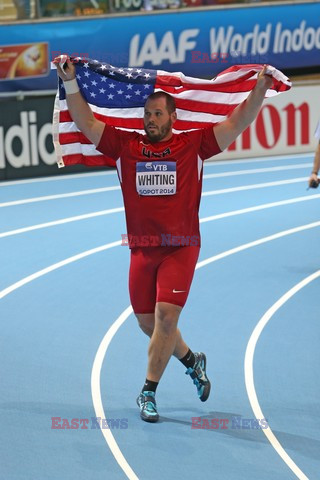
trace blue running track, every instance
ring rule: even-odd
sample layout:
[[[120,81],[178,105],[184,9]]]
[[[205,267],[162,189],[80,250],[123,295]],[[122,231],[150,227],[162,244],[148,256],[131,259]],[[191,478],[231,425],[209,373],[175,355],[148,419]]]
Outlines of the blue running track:
[[[158,388],[157,401],[161,420],[156,424],[141,422],[135,400],[145,378],[148,340],[139,329],[131,312],[127,286],[129,248],[120,245],[125,226],[122,198],[115,172],[90,172],[78,175],[61,174],[54,177],[0,183],[0,308],[1,330],[0,367],[1,457],[0,480],[126,480],[184,480],[206,478],[221,480],[264,480],[319,479],[320,465],[319,289],[320,285],[320,190],[306,190],[313,154],[292,157],[267,158],[206,164],[200,213],[203,246],[189,298],[180,320],[180,327],[187,342],[194,351],[205,351],[207,358],[207,372],[214,388],[206,404],[198,400],[195,388],[180,362],[172,358]],[[101,429],[97,428],[97,418],[101,419]]]

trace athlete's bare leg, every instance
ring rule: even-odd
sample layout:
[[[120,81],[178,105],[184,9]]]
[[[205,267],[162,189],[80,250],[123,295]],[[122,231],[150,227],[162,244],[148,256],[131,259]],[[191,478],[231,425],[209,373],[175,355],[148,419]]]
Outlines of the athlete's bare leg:
[[[177,327],[179,317],[182,307],[164,302],[160,302],[156,304],[155,314],[138,314],[137,316],[140,328],[151,338],[149,342],[147,379],[158,383],[162,375],[172,354],[180,359],[185,356],[189,349],[183,340],[180,332]]]

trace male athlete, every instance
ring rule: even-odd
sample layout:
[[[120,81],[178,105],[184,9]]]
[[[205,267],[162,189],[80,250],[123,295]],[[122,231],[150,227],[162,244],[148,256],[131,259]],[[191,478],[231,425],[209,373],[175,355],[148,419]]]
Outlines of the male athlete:
[[[272,85],[272,79],[267,75],[265,66],[259,75],[256,86],[247,99],[234,110],[230,117],[216,126],[187,133],[173,134],[172,127],[177,117],[173,97],[163,92],[150,95],[145,103],[144,124],[146,135],[118,130],[96,119],[79,91],[73,64],[68,60],[64,71],[57,64],[58,74],[64,83],[69,111],[74,121],[86,137],[105,155],[115,160],[123,194],[131,258],[129,277],[129,289],[132,306],[140,327],[150,338],[146,380],[137,401],[142,419],[148,422],[156,422],[159,418],[155,397],[156,389],[171,355],[178,357],[195,383],[200,401],[207,401],[210,391],[210,382],[206,374],[206,356],[202,353],[193,353],[185,343],[177,326],[180,313],[187,299],[199,253],[200,241],[198,212],[201,194],[203,161],[227,148],[249,125],[257,116],[267,90]]]

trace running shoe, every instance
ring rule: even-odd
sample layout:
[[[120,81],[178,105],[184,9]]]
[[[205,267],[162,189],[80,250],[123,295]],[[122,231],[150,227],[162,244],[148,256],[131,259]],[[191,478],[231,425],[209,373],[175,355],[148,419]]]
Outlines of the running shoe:
[[[157,410],[156,402],[155,397],[155,393],[152,391],[145,391],[141,392],[137,399],[137,404],[140,409],[140,416],[144,421],[149,422],[156,422],[159,420],[159,416]]]
[[[204,353],[198,352],[200,353],[194,353],[195,357],[195,363],[192,369],[189,367],[185,373],[191,376],[193,382],[196,386],[198,395],[201,401],[204,402],[208,399],[210,393],[211,385],[209,380],[206,374],[206,357]]]

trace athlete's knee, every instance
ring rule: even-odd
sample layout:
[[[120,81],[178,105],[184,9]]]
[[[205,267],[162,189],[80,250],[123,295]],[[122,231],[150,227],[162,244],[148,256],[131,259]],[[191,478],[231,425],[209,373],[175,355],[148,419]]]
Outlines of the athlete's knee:
[[[164,334],[169,335],[176,332],[179,316],[182,309],[179,306],[163,302],[159,302],[156,306],[156,315],[155,315],[157,326]]]
[[[154,329],[154,314],[136,314],[137,320],[138,320],[138,324],[140,328],[147,336],[151,337]]]

